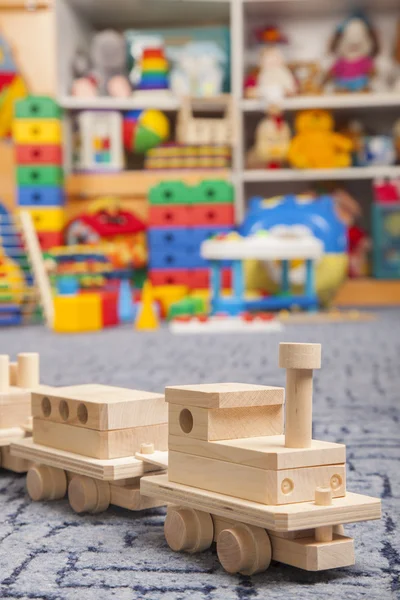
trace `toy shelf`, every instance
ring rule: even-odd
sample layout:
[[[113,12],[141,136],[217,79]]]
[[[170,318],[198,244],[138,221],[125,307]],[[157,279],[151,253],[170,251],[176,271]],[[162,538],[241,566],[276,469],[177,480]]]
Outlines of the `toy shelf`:
[[[163,111],[176,111],[180,108],[181,102],[179,98],[172,95],[164,95],[155,93],[151,96],[132,97],[128,98],[100,97],[84,98],[69,96],[61,96],[58,101],[62,108],[72,110],[104,110],[108,109],[126,111],[124,110],[147,109],[157,109]],[[207,98],[207,102],[204,102],[200,99],[194,99],[192,102],[195,108],[205,112],[224,110],[226,105],[224,101],[224,95],[219,95],[212,98]]]
[[[332,304],[337,307],[354,306],[367,306],[371,307],[384,306],[399,306],[400,302],[400,281],[392,280],[380,280],[369,278],[364,278],[360,279],[349,279],[341,286]]]
[[[355,167],[335,169],[283,169],[261,170],[245,170],[242,174],[242,180],[247,183],[254,182],[310,181],[343,180],[357,180],[393,177],[400,176],[400,166],[373,166],[369,167]]]
[[[368,94],[364,93],[344,94],[327,94],[303,96],[298,96],[285,99],[282,104],[283,109],[287,111],[291,111],[316,108],[337,110],[354,108],[359,109],[370,109],[393,108],[398,110],[400,106],[400,93],[391,92],[385,93],[372,93]],[[265,106],[262,101],[250,99],[244,99],[241,103],[242,110],[246,112],[264,112]]]

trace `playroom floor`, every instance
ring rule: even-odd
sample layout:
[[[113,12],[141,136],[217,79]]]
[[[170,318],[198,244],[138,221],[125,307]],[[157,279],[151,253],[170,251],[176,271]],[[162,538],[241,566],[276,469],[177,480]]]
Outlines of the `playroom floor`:
[[[323,369],[316,373],[314,391],[314,438],[347,443],[348,489],[381,497],[383,504],[383,520],[346,526],[346,530],[356,538],[356,566],[328,572],[308,573],[274,562],[266,573],[252,577],[230,576],[219,566],[215,550],[192,556],[172,553],[163,538],[164,509],[158,509],[139,515],[113,507],[99,516],[78,516],[71,511],[66,500],[49,503],[31,503],[24,490],[24,477],[0,471],[0,598],[124,600],[198,600],[306,599],[326,598],[382,600],[399,597],[400,553],[399,517],[400,473],[399,429],[400,407],[400,310],[379,312],[376,322],[327,325],[290,325],[281,333],[247,335],[203,336],[172,336],[166,329],[150,334],[139,334],[125,328],[89,335],[57,336],[40,327],[0,330],[0,353],[16,354],[21,351],[40,351],[43,382],[56,385],[96,382],[161,391],[165,385],[220,381],[240,381],[284,386],[284,372],[278,369],[278,341],[320,341],[323,345]]]

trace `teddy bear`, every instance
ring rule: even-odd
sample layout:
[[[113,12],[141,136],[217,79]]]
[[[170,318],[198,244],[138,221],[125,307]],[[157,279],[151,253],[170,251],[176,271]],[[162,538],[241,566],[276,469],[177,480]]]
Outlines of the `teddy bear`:
[[[295,119],[295,128],[296,134],[291,141],[288,154],[288,160],[291,165],[296,168],[333,168],[348,167],[351,163],[351,152],[353,148],[353,143],[349,138],[334,131],[334,121],[331,112],[314,108],[313,110],[305,110],[298,113]]]
[[[367,91],[370,86],[370,79],[375,73],[375,67],[374,60],[379,50],[378,40],[375,32],[368,20],[362,15],[354,14],[338,27],[332,40],[330,50],[334,54],[335,59],[326,80],[332,79],[334,83],[336,92],[356,92]]]

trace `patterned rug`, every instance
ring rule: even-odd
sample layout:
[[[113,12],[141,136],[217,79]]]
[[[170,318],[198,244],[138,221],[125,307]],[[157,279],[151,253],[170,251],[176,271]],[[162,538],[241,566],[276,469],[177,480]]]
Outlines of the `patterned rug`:
[[[284,372],[277,367],[278,341],[314,341],[323,343],[323,368],[315,374],[314,395],[314,438],[347,443],[348,489],[380,497],[383,502],[383,520],[346,526],[346,531],[355,538],[356,566],[320,573],[310,573],[273,562],[266,573],[251,577],[227,575],[221,568],[214,549],[194,556],[170,552],[163,537],[164,509],[156,509],[139,515],[113,507],[101,515],[78,516],[72,512],[66,500],[49,503],[32,503],[24,491],[24,477],[0,471],[0,598],[67,600],[107,600],[114,598],[121,600],[249,600],[261,598],[296,599],[337,598],[349,600],[399,598],[400,548],[399,524],[400,464],[399,437],[400,397],[400,311],[378,312],[378,320],[370,323],[304,326],[287,326],[284,332],[271,334],[174,337],[165,329],[153,334],[138,334],[126,328],[88,335],[57,336],[39,327],[2,330],[0,334],[0,353],[16,354],[21,351],[41,351],[42,382],[57,385],[96,382],[161,391],[165,385],[220,381],[240,381],[284,386]]]

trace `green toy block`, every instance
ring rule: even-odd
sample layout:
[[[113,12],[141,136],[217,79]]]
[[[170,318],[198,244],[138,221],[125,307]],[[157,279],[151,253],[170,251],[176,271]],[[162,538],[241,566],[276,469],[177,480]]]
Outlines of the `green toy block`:
[[[17,167],[17,181],[19,185],[32,186],[32,185],[39,186],[60,186],[63,182],[63,170],[61,167],[49,165],[43,166],[30,166],[21,166]]]
[[[189,297],[181,300],[171,305],[168,312],[168,319],[172,319],[179,316],[193,316],[206,313],[206,306],[205,302],[202,298],[194,297]]]
[[[44,96],[28,96],[28,97],[15,103],[15,118],[22,119],[22,118],[37,119],[60,119],[62,115],[62,110],[56,102],[52,98]]]
[[[164,181],[150,189],[149,196],[149,203],[155,205],[178,204],[189,204],[191,201],[190,197],[192,196],[191,188],[189,187],[181,181]]]
[[[200,184],[193,188],[192,197],[192,202],[204,204],[213,203],[233,203],[234,199],[234,189],[232,184],[224,180],[203,180]]]

